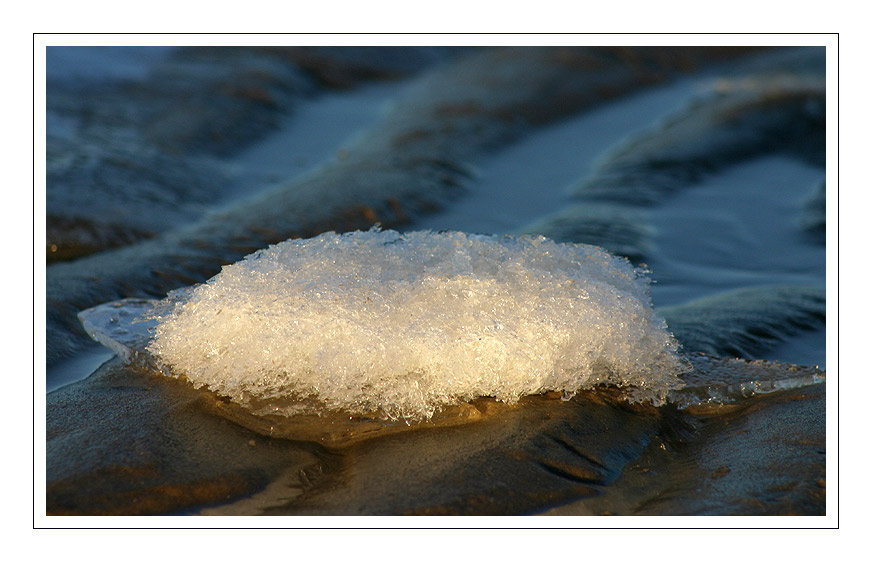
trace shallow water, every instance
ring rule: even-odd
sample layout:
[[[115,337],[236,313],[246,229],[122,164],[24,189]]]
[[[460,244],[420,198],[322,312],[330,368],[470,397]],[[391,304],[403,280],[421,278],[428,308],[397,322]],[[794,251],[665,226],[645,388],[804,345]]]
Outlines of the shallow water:
[[[101,365],[115,356],[114,352],[99,344],[95,343],[71,358],[63,360],[47,368],[46,385],[46,393],[50,393],[57,389],[80,380],[95,372]]]
[[[141,79],[146,77],[156,62],[168,57],[176,47],[164,47],[154,46],[150,47],[120,46],[111,48],[79,46],[81,47],[47,47],[46,52],[46,74],[49,81],[56,80],[68,83],[75,81],[85,82],[92,81],[117,81]]]
[[[774,284],[807,284],[824,286],[826,281],[826,249],[805,237],[798,229],[803,203],[823,178],[824,171],[792,159],[771,155],[735,167],[677,195],[650,213],[650,219],[656,228],[656,247],[649,264],[657,281],[652,290],[654,303],[659,306],[668,306],[738,288]],[[826,366],[826,336],[824,328],[800,336],[774,348],[759,357],[798,364]]]
[[[365,86],[350,92],[324,94],[314,101],[301,104],[292,115],[285,117],[279,130],[237,155],[232,164],[238,171],[242,188],[225,195],[225,200],[250,194],[252,188],[259,189],[278,182],[285,182],[304,174],[313,172],[326,162],[343,156],[343,147],[349,144],[356,135],[373,125],[384,112],[389,99],[402,89],[403,84],[393,82]]]
[[[666,86],[653,88],[601,106],[537,131],[477,165],[475,188],[441,212],[416,221],[405,230],[431,229],[438,230],[445,229],[492,234],[513,232],[540,216],[562,209],[571,202],[567,189],[573,183],[590,172],[595,161],[609,148],[634,132],[649,125],[661,116],[679,107],[683,100],[699,88],[697,81],[684,79]]]

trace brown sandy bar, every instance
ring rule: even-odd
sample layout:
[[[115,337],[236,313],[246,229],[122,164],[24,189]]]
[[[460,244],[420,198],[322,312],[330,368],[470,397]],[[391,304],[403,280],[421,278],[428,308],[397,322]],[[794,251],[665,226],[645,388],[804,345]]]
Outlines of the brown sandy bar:
[[[556,502],[599,493],[597,487],[617,478],[624,463],[639,455],[660,426],[661,416],[655,408],[629,405],[606,394],[590,394],[572,401],[561,401],[557,395],[528,397],[512,408],[485,400],[478,403],[478,421],[464,425],[429,423],[412,430],[346,441],[338,448],[262,436],[216,415],[217,400],[211,393],[195,390],[182,381],[142,374],[113,361],[89,378],[48,394],[47,483],[47,509],[49,514],[115,515],[192,513],[196,509],[235,504],[265,493],[271,482],[284,481],[259,514],[520,514],[540,510]]]
[[[678,440],[660,438],[653,441],[644,454],[626,466],[621,476],[598,497],[576,501],[545,511],[546,515],[826,515],[826,385],[820,384],[758,397],[739,407],[724,408],[723,413],[706,418],[695,433]]]
[[[133,371],[114,358],[86,379],[59,389],[47,395],[46,445],[47,511],[48,515],[139,515],[179,513],[195,506],[219,504],[252,494],[292,467],[302,469],[317,461],[311,447],[282,440],[269,439],[250,432],[223,418],[206,413],[213,396],[174,379]]]
[[[304,441],[263,436],[265,420],[247,420],[254,432],[228,419],[228,404],[206,390],[195,390],[185,381],[138,372],[115,361],[109,362],[89,378],[47,395],[47,509],[49,514],[165,514],[198,512],[247,514],[412,515],[510,515],[531,514],[568,504],[564,509],[596,513],[822,513],[824,471],[824,384],[750,398],[738,406],[712,407],[699,417],[672,407],[628,404],[619,389],[588,390],[565,402],[558,393],[527,397],[511,406],[483,398],[431,422],[416,424],[333,418],[292,420],[282,428],[288,438],[295,427]],[[630,505],[630,498],[647,498],[658,508]],[[704,488],[692,483],[704,477],[715,484]],[[654,498],[638,493],[640,487],[650,491]]]

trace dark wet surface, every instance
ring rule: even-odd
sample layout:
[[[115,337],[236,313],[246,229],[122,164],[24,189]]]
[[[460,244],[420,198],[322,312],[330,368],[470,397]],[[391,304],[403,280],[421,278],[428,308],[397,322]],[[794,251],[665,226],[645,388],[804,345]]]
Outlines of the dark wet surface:
[[[47,509],[50,514],[155,514],[207,510],[214,514],[451,515],[516,515],[538,513],[564,503],[569,510],[639,514],[822,513],[825,499],[817,481],[825,479],[825,441],[822,433],[824,384],[692,410],[629,404],[617,390],[584,391],[566,402],[557,394],[527,397],[512,407],[486,398],[472,403],[476,416],[455,426],[426,421],[399,433],[374,432],[363,423],[361,438],[334,442],[330,416],[292,422],[298,433],[269,437],[269,430],[249,432],[226,410],[227,404],[209,391],[194,389],[186,382],[130,368],[115,358],[86,379],[53,392],[47,396]],[[637,486],[645,486],[646,495],[626,497]],[[724,476],[723,482],[710,483],[709,473]],[[697,478],[712,489],[695,489]]]

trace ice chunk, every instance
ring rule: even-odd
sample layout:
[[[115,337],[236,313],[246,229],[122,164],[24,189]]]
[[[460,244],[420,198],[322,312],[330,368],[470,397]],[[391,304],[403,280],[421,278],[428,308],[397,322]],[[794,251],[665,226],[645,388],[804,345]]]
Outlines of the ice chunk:
[[[151,331],[157,323],[148,317],[153,308],[160,301],[134,298],[129,298],[100,305],[80,312],[78,317],[87,333],[95,340],[113,351],[126,362],[146,368],[154,367],[146,348],[151,339]]]
[[[648,279],[624,260],[593,246],[556,243],[542,237],[485,236],[454,232],[398,232],[374,230],[342,234],[328,233],[306,240],[290,240],[257,252],[224,269],[205,284],[172,293],[152,315],[158,322],[147,348],[164,371],[186,376],[195,386],[206,387],[260,413],[303,413],[319,407],[414,420],[427,419],[444,406],[487,395],[512,404],[521,396],[557,390],[569,395],[602,383],[628,387],[631,399],[661,402],[669,391],[682,385],[678,375],[687,369],[665,324],[651,306]]]
[[[734,403],[742,399],[778,391],[804,387],[825,382],[826,378],[825,372],[816,367],[793,365],[771,361],[757,360],[746,360],[738,358],[718,358],[699,353],[688,357],[694,368],[692,372],[684,373],[681,378],[685,384],[683,388],[670,391],[668,397],[669,402],[681,408],[696,406],[717,405]]]

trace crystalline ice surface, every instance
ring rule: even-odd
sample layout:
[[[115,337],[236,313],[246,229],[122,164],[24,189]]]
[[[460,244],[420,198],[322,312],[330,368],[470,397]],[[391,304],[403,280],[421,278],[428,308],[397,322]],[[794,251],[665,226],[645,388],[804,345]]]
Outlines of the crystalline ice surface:
[[[398,232],[373,230],[343,234],[327,233],[311,239],[289,240],[245,257],[204,284],[171,293],[155,315],[159,321],[148,349],[165,369],[243,404],[285,396],[355,413],[375,412],[391,418],[426,419],[443,406],[487,395],[511,403],[524,395],[556,390],[570,394],[602,383],[628,387],[634,399],[660,401],[681,382],[677,376],[686,367],[666,326],[650,305],[649,280],[626,261],[594,246],[556,243],[545,238],[478,235],[455,232]]]

